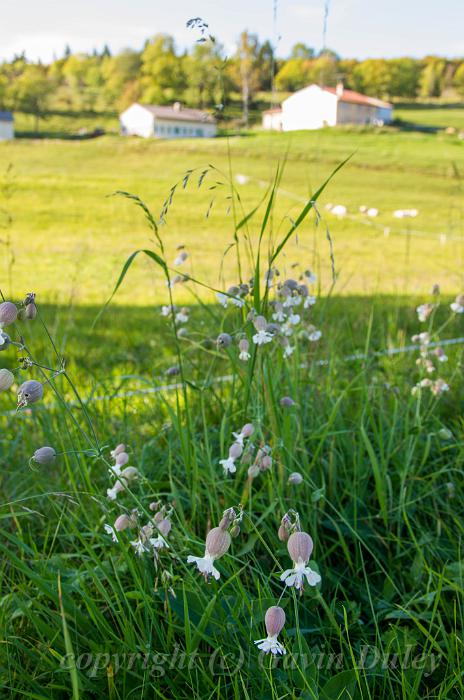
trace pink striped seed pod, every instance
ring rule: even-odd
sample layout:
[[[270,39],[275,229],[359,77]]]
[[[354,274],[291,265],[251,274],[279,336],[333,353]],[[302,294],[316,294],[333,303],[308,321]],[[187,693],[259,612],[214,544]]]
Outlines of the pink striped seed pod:
[[[267,633],[269,637],[277,637],[283,628],[284,627],[286,618],[284,610],[278,606],[272,606],[266,611],[265,618],[265,625]]]
[[[18,407],[26,406],[34,403],[38,401],[42,398],[43,394],[43,385],[39,381],[35,380],[27,380],[19,387],[18,394]]]
[[[253,323],[255,328],[259,333],[259,331],[263,331],[266,329],[267,323],[267,322],[264,316],[260,315],[259,315],[254,319]]]
[[[172,525],[170,520],[166,518],[163,518],[158,524],[157,522],[157,527],[162,536],[166,536],[168,535],[171,529]]]
[[[126,451],[126,447],[125,445],[121,443],[122,444],[118,444],[115,449],[110,452],[112,453],[110,453],[113,458],[115,458],[121,453]]]
[[[27,320],[34,320],[37,316],[37,308],[34,302],[31,302],[26,305],[24,312],[24,315]]]
[[[242,428],[240,432],[244,438],[249,438],[254,432],[254,427],[252,423],[246,423]]]
[[[122,531],[132,526],[132,522],[130,517],[126,514],[122,514],[116,519],[113,526],[116,531]]]
[[[121,467],[125,465],[129,460],[129,455],[125,452],[122,451],[115,455],[115,462],[117,466]]]
[[[309,561],[313,548],[313,542],[311,537],[306,532],[294,532],[288,539],[287,547],[290,557],[295,564],[300,560],[306,563]]]
[[[55,460],[56,456],[56,452],[54,448],[48,446],[44,446],[36,450],[33,456],[34,461],[40,464],[49,464]]]
[[[240,352],[248,352],[249,348],[249,342],[246,338],[242,338],[239,342],[239,348]]]
[[[18,314],[18,310],[15,304],[6,300],[5,302],[0,303],[0,325],[5,326],[15,322]]]
[[[7,369],[0,369],[0,392],[9,390],[14,382],[14,374]]]
[[[219,527],[215,527],[209,532],[206,538],[206,551],[213,559],[217,559],[224,555],[229,549],[231,542],[231,537],[228,532]]]
[[[243,451],[243,447],[238,442],[234,442],[229,449],[229,458],[231,458],[235,460],[241,457]]]

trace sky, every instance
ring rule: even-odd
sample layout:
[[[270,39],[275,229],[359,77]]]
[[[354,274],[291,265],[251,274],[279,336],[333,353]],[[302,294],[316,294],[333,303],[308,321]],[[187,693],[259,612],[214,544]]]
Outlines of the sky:
[[[237,36],[244,28],[257,33],[261,39],[270,38],[278,48],[278,55],[284,57],[295,43],[301,41],[317,49],[323,47],[324,3],[329,2],[326,45],[344,57],[395,57],[407,55],[418,57],[432,53],[452,57],[464,57],[464,0],[176,0],[170,3],[165,0],[0,0],[0,59],[8,59],[24,50],[29,58],[46,62],[62,55],[67,43],[73,52],[99,50],[107,43],[113,52],[129,47],[139,49],[150,35],[161,32],[173,34],[179,49],[189,48],[198,36],[186,27],[187,20],[198,16],[208,22],[211,32],[224,46],[228,55],[232,54]],[[273,22],[273,5],[277,6],[277,22]]]

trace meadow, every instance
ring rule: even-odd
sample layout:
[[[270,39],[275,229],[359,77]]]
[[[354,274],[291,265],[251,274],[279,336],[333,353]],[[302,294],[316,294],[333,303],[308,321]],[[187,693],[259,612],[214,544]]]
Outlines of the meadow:
[[[464,305],[449,306],[463,290],[462,182],[464,141],[443,129],[461,119],[461,108],[443,115],[431,109],[423,123],[444,127],[435,133],[399,128],[326,130],[288,135],[258,133],[209,141],[153,142],[108,135],[93,139],[22,139],[1,145],[2,295],[25,314],[24,295],[36,292],[37,318],[13,320],[2,328],[16,344],[0,350],[1,366],[15,375],[0,397],[1,528],[0,681],[7,697],[19,698],[220,698],[340,700],[376,698],[460,698],[464,693],[462,660],[463,602],[462,536],[464,443],[462,345],[445,342],[463,336]],[[44,393],[16,409],[15,394],[26,380],[39,381]],[[327,203],[347,205],[348,216],[332,216]],[[416,218],[396,219],[393,211],[416,207]],[[380,210],[372,220],[358,211],[362,204]],[[347,157],[347,161],[312,202],[320,186]],[[416,111],[405,108],[401,119],[416,124]],[[61,137],[70,131],[63,123],[55,123]]]

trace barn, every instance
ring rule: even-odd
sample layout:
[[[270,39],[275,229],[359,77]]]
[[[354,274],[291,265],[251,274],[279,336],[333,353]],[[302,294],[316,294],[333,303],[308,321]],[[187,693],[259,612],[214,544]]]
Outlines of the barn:
[[[206,112],[185,107],[180,102],[176,102],[171,106],[143,105],[136,102],[120,114],[120,126],[122,135],[135,135],[147,138],[153,137],[163,139],[186,138],[196,138],[215,137],[217,130],[216,121],[212,115]]]
[[[336,87],[321,87],[314,84],[299,90],[283,101],[280,111],[275,109],[264,112],[262,122],[263,128],[287,131],[317,129],[328,126],[334,126],[342,124],[381,125],[391,123],[393,106],[389,103],[351,90],[346,90],[340,82]]]
[[[10,140],[14,138],[14,124],[13,113],[6,111],[0,111],[0,141],[5,140]]]

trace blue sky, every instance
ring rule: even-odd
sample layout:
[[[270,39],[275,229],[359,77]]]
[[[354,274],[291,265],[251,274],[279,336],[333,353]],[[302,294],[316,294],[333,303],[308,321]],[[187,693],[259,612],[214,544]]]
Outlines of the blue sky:
[[[64,46],[68,43],[74,51],[87,51],[95,47],[100,48],[106,43],[115,51],[128,46],[140,49],[145,38],[157,32],[167,32],[175,37],[179,47],[188,47],[196,38],[184,25],[190,17],[200,16],[209,22],[212,32],[225,46],[229,53],[233,51],[235,39],[243,27],[255,32],[262,38],[273,38],[273,0],[180,0],[170,3],[162,0],[0,0],[0,58],[10,58],[14,53],[24,50],[30,58],[49,60],[55,55],[62,55]],[[326,44],[345,57],[390,57],[406,55],[421,56],[432,53],[450,56],[464,56],[464,0],[331,0]],[[302,41],[318,49],[322,43],[324,0],[277,0],[277,30],[279,55],[284,56],[295,42]]]

